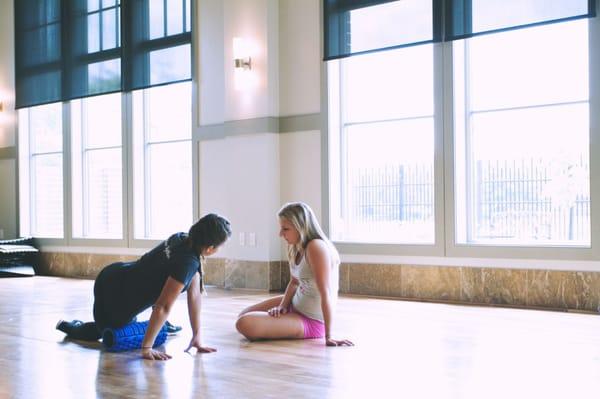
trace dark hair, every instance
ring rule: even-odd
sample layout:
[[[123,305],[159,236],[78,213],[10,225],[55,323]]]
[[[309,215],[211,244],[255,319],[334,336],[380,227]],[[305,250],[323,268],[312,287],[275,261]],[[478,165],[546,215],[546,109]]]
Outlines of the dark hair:
[[[217,247],[225,242],[230,237],[232,233],[229,221],[223,217],[213,213],[211,213],[204,216],[193,225],[191,227],[188,234],[188,238],[192,247],[201,251],[211,246]]]

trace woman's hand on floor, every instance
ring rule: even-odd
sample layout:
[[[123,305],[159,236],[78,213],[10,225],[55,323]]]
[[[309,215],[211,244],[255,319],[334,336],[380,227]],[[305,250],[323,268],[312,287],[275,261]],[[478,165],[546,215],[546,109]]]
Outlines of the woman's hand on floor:
[[[198,354],[199,353],[210,353],[218,351],[214,348],[202,346],[199,340],[199,339],[193,337],[189,345],[184,352],[189,353],[192,348],[196,348]]]
[[[326,346],[354,346],[354,343],[349,340],[345,339],[340,340],[336,340],[331,338],[326,338]]]
[[[143,348],[141,351],[142,356],[144,359],[153,360],[168,360],[172,358],[172,356],[164,352],[159,351],[151,348]]]

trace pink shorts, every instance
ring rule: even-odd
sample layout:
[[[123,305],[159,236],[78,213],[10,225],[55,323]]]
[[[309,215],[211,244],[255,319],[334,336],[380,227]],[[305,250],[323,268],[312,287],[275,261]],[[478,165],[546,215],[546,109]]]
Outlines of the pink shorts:
[[[303,314],[297,310],[290,304],[288,311],[299,315],[301,318],[304,330],[304,339],[308,339],[321,338],[325,336],[325,327],[324,322],[314,319],[308,317]]]

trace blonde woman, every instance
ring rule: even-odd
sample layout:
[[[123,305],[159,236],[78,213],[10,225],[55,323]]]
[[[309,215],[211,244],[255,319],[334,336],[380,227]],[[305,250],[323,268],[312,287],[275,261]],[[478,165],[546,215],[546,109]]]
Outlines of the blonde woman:
[[[288,244],[288,258],[291,278],[284,294],[264,301],[249,307],[241,312],[236,323],[237,330],[249,340],[270,339],[304,339],[325,338],[326,346],[353,346],[352,342],[346,339],[337,340],[330,337],[334,310],[337,299],[339,275],[339,254],[333,245],[324,234],[311,208],[303,202],[285,204],[279,212],[280,235]]]

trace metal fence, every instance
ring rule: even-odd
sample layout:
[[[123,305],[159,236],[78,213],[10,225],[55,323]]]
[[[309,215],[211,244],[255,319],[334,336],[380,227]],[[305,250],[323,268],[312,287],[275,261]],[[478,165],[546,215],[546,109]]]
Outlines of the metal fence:
[[[507,161],[480,161],[475,164],[470,199],[471,208],[469,216],[471,239],[477,240],[494,239],[513,239],[567,241],[589,241],[590,232],[589,164],[582,155],[578,161],[554,164],[538,159]],[[398,222],[404,224],[422,223],[433,220],[434,206],[434,182],[432,165],[416,164],[408,164],[355,170],[350,176],[350,185],[348,195],[348,215],[355,224],[375,224],[383,222]]]
[[[356,222],[377,222],[384,221],[419,222],[427,220],[433,217],[434,207],[434,201],[433,170],[431,166],[416,164],[418,165],[399,165],[386,167],[378,169],[361,169],[356,173],[352,187],[352,214]]]
[[[475,184],[473,203],[476,207],[473,220],[474,234],[479,238],[531,238],[537,240],[570,241],[589,241],[590,227],[589,164],[581,157],[578,161],[552,164],[541,159],[532,159],[515,161],[480,161],[476,163]]]

